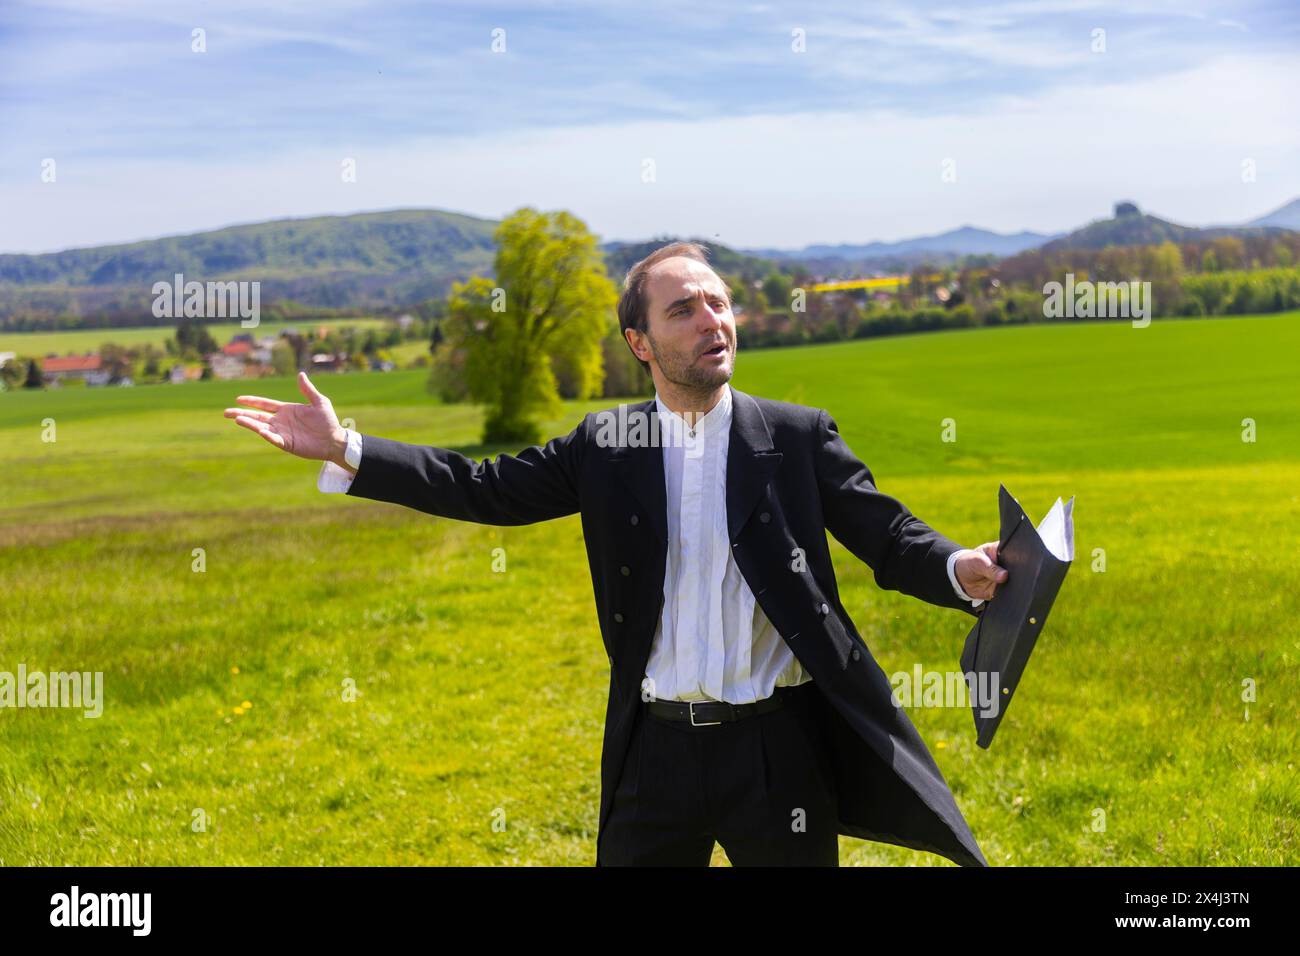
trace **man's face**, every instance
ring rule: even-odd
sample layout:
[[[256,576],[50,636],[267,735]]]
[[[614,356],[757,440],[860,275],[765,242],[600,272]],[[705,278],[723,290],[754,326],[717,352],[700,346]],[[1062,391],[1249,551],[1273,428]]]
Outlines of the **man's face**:
[[[656,264],[646,278],[648,332],[643,337],[649,348],[650,356],[643,355],[667,382],[692,389],[714,389],[728,382],[734,371],[736,335],[728,291],[717,275],[704,263],[686,257],[673,257]]]

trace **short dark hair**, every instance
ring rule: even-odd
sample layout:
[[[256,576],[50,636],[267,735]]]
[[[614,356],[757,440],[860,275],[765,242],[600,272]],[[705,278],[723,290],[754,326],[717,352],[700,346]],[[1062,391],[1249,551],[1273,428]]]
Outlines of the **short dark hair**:
[[[654,265],[668,258],[681,257],[693,259],[710,267],[707,247],[697,242],[677,241],[658,248],[633,265],[626,275],[617,309],[621,332],[631,329],[644,333],[648,331],[648,304],[645,287],[648,272]],[[730,300],[730,291],[725,281],[718,275]],[[640,363],[647,373],[650,369],[648,363],[638,358]]]

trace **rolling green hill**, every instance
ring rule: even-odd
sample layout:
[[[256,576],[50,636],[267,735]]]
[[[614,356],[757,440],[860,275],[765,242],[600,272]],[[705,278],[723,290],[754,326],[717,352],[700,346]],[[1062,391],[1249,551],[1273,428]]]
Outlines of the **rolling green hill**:
[[[315,307],[363,309],[405,305],[445,294],[453,280],[491,272],[496,222],[437,210],[400,210],[353,215],[281,220],[174,237],[39,255],[0,255],[0,321],[19,315],[56,315],[93,316],[97,325],[157,324],[151,314],[152,284],[183,273],[188,281],[260,280],[262,306],[284,299]]]

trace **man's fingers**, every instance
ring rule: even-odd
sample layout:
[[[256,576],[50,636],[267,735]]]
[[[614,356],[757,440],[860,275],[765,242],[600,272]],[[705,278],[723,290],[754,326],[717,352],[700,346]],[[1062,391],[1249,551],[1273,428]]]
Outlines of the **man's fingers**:
[[[259,411],[236,408],[227,408],[224,413],[224,417],[231,418],[243,417],[265,422],[271,421],[274,417],[272,413],[264,411]]]
[[[239,415],[234,419],[237,424],[250,430],[260,434],[267,426],[263,422],[245,415]]]
[[[976,549],[986,558],[986,562],[971,562],[974,566],[967,569],[967,575],[972,579],[969,586],[963,585],[965,592],[974,598],[988,600],[995,598],[998,585],[1009,579],[1009,571],[995,562],[994,557],[998,543],[993,542]],[[992,548],[993,554],[987,553]]]
[[[236,398],[237,403],[251,407],[271,412],[273,413],[277,411],[287,403],[265,397],[241,395]]]
[[[279,449],[286,450],[286,443],[284,437],[264,426],[257,432],[267,441]]]
[[[281,450],[285,448],[284,437],[273,431],[264,423],[245,416],[240,416],[235,419],[236,423],[258,434]]]
[[[981,596],[987,599],[991,599],[996,596],[997,589],[999,584],[1006,581],[1008,577],[1008,573],[1005,569],[995,565],[989,569],[990,574],[989,577],[990,583],[986,585],[985,589],[987,593]]]
[[[305,396],[309,398],[313,406],[318,406],[322,404],[324,400],[324,396],[320,393],[310,381],[306,373],[300,370],[298,380],[300,389]]]
[[[981,544],[977,550],[987,558],[989,563],[980,569],[981,573],[990,580],[1000,583],[1007,579],[1008,573],[1005,568],[997,564],[999,542],[994,541]]]

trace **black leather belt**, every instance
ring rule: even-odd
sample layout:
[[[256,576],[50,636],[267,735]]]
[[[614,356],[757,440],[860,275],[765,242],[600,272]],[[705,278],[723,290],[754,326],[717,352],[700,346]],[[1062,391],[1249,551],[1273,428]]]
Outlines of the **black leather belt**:
[[[734,704],[726,701],[706,700],[692,701],[656,700],[644,702],[646,710],[652,715],[674,721],[688,723],[692,726],[706,726],[738,720],[776,710],[785,705],[791,695],[800,691],[811,685],[810,680],[804,684],[778,687],[771,696],[752,703]]]

